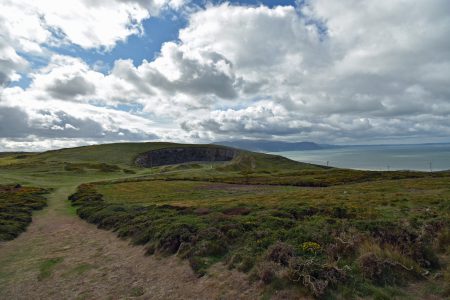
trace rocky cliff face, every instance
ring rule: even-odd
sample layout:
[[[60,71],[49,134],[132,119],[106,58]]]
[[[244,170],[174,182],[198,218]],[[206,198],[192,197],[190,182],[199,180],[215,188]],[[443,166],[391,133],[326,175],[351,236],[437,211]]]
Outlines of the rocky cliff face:
[[[135,160],[135,165],[142,167],[151,167],[189,162],[204,162],[227,161],[232,160],[239,152],[238,150],[221,147],[179,147],[177,148],[168,148],[156,150],[140,154]]]

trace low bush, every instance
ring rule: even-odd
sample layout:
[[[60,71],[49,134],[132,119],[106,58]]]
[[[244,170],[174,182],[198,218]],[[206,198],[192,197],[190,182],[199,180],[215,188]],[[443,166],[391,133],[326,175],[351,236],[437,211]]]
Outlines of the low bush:
[[[399,262],[395,260],[384,257],[380,257],[374,253],[370,252],[366,253],[358,258],[358,263],[362,273],[364,277],[370,280],[375,283],[383,285],[390,284],[402,284],[406,280],[408,276],[414,275],[414,266],[406,266]]]
[[[311,292],[315,296],[322,296],[326,293],[328,288],[334,285],[335,286],[340,283],[343,284],[347,276],[346,271],[335,266],[329,265],[323,262],[319,258],[313,257],[308,258],[300,257],[295,257],[290,260],[289,265],[289,270],[288,275],[290,280],[300,284]]]
[[[279,265],[273,262],[269,262],[265,261],[256,266],[255,269],[256,276],[265,284],[269,284],[277,277],[277,273],[280,269]]]
[[[276,243],[272,245],[268,248],[267,255],[267,259],[270,261],[286,266],[288,265],[290,259],[295,255],[295,251],[293,247],[291,245],[281,242],[276,242]]]
[[[87,170],[96,170],[102,172],[116,172],[121,170],[121,168],[116,165],[109,164],[105,163],[74,163],[66,162],[64,165],[64,169],[65,171],[82,173],[86,171]],[[134,174],[135,172],[131,170],[125,169],[124,168],[123,172],[129,174]]]
[[[33,211],[36,210],[41,209],[46,206],[46,200],[45,195],[50,191],[47,189],[32,187],[24,187],[18,184],[14,185],[0,185],[0,241],[4,241],[13,239],[23,232],[32,220],[31,216]]]

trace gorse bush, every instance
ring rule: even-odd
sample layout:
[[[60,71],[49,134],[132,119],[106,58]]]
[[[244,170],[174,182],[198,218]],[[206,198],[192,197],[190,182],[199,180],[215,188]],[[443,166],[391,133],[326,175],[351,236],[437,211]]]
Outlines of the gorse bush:
[[[44,195],[50,191],[46,189],[31,187],[23,187],[18,184],[16,185],[0,185],[0,241],[4,241],[13,239],[18,236],[21,232],[25,231],[32,219],[31,217],[33,210],[41,209],[46,206],[46,199]]]

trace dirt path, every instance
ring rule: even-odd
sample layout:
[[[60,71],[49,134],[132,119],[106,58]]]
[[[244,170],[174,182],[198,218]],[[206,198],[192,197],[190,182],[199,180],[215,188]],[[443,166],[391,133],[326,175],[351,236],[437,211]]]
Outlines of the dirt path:
[[[66,197],[76,188],[73,186],[59,187],[49,198],[49,206],[42,211],[36,213],[27,231],[14,240],[0,245],[0,299],[185,299],[259,299],[261,290],[256,284],[250,285],[243,273],[227,271],[225,267],[219,265],[212,268],[207,276],[197,278],[185,261],[181,261],[175,257],[163,258],[143,256],[143,247],[130,246],[128,242],[119,239],[111,232],[100,230],[78,218],[70,208]]]

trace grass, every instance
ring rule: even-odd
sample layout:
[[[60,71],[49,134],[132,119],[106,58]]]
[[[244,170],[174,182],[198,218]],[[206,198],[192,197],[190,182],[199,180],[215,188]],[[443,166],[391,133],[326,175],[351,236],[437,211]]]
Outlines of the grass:
[[[130,296],[133,297],[137,297],[142,296],[145,292],[143,288],[141,287],[133,287],[132,289],[131,287]]]
[[[72,275],[77,276],[81,275],[90,270],[94,268],[95,266],[92,265],[87,263],[82,263],[77,265],[62,275],[65,276],[70,276]]]
[[[41,262],[39,269],[38,280],[40,281],[44,280],[52,275],[52,272],[55,266],[59,264],[63,261],[63,258],[59,257],[55,258],[53,258],[47,259]]]
[[[248,203],[258,201],[258,195],[266,195],[271,194],[275,196],[281,192],[294,191],[295,187],[260,186],[252,185],[241,185],[194,181],[174,181],[152,180],[127,182],[112,184],[98,185],[97,190],[106,197],[108,202],[115,203],[122,203],[159,204],[167,204],[184,206],[188,205],[190,206],[194,205],[208,207],[229,202],[237,203],[242,202]]]
[[[383,299],[415,295],[406,289],[409,283],[432,282],[420,288],[441,297],[448,297],[449,290],[445,288],[445,282],[449,277],[449,248],[450,172],[431,173],[402,171],[386,172],[372,172],[330,168],[295,162],[282,157],[244,151],[232,161],[220,163],[189,163],[144,169],[133,166],[133,160],[140,153],[165,147],[181,147],[177,144],[153,143],[128,143],[83,147],[40,153],[9,153],[0,155],[0,179],[4,182],[27,184],[51,188],[72,187],[82,183],[70,198],[74,207],[68,213],[76,212],[80,217],[105,229],[114,230],[121,237],[145,246],[148,254],[175,255],[187,260],[199,276],[207,273],[210,266],[221,261],[231,269],[247,272],[251,280],[261,280],[267,287],[266,296],[283,288],[306,293],[319,298],[349,298],[368,297]]]
[[[10,185],[0,185],[0,241],[10,240],[18,236],[21,232],[25,231],[27,226],[32,220],[31,216],[33,211],[41,209],[46,206],[46,199],[44,195],[48,193],[48,189],[32,187],[24,187],[19,184],[14,184]]]

